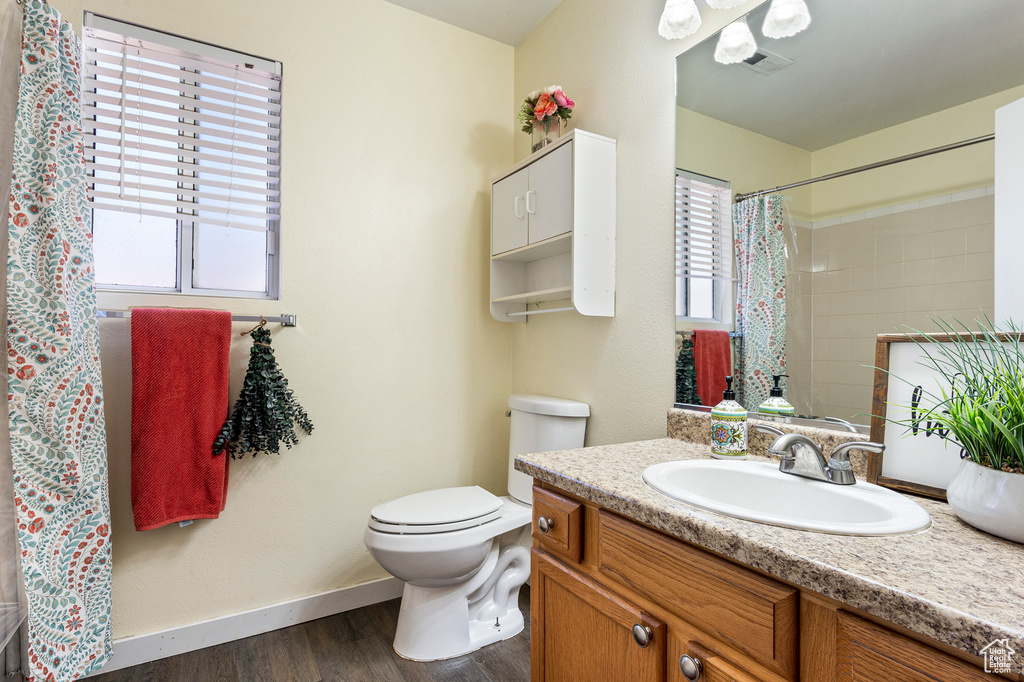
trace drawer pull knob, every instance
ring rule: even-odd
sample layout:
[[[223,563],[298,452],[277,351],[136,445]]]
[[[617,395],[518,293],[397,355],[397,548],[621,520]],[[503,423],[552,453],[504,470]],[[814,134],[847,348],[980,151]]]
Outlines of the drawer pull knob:
[[[550,518],[541,515],[538,519],[537,524],[538,528],[542,534],[546,534],[553,528],[554,524],[554,520]]]
[[[632,630],[632,634],[635,641],[641,648],[645,648],[649,645],[653,638],[653,633],[650,627],[638,623],[633,626]]]
[[[699,658],[688,655],[682,655],[679,660],[679,667],[684,678],[690,682],[697,682],[701,679],[703,666]]]

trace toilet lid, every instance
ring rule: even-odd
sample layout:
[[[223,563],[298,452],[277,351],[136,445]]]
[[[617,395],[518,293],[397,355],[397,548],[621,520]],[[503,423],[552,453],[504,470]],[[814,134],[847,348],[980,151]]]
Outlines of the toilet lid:
[[[416,527],[420,527],[427,532],[438,532],[456,525],[464,527],[485,522],[500,515],[503,507],[502,500],[478,486],[468,486],[433,490],[412,494],[374,507],[371,511],[371,519],[380,523]]]

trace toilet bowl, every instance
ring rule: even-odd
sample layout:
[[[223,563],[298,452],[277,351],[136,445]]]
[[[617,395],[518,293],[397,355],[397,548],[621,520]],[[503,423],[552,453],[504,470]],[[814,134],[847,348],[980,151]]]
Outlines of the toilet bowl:
[[[511,434],[509,456],[509,496],[498,497],[475,485],[418,492],[374,507],[364,535],[365,547],[384,569],[405,582],[394,645],[396,653],[411,660],[425,661],[456,657],[520,633],[525,625],[518,603],[519,589],[530,576],[531,478],[513,469],[513,461],[518,454],[583,447],[588,405],[558,398],[522,394],[510,396]]]

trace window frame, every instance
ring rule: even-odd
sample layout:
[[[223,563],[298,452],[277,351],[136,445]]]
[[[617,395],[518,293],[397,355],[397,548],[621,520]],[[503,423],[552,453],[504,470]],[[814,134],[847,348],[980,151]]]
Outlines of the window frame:
[[[154,287],[99,283],[95,285],[98,292],[138,294],[168,294],[184,296],[270,300],[281,300],[280,218],[276,222],[268,219],[266,226],[266,287],[264,291],[251,291],[194,287],[194,272],[196,234],[201,224],[177,220],[175,267],[177,287]],[[254,64],[262,70],[282,75],[283,67],[281,62],[133,23],[89,11],[83,11],[83,27],[109,31],[216,59]],[[283,193],[281,187],[280,172],[270,172],[267,177],[276,179],[279,193]],[[181,84],[201,87],[200,83],[183,78]],[[280,147],[281,127],[277,127],[277,140]],[[179,144],[179,151],[189,151],[183,145]],[[189,177],[179,173],[180,179]],[[197,162],[196,171],[202,170]],[[185,200],[180,194],[178,200]],[[96,209],[90,208],[90,214]]]
[[[675,279],[676,302],[675,309],[677,322],[696,323],[704,325],[729,325],[733,323],[734,280],[713,278],[712,297],[712,317],[696,317],[689,314],[691,305],[690,288],[693,277],[676,274]],[[723,202],[723,217],[722,230],[727,246],[727,251],[725,273],[730,276],[735,270],[735,251],[731,210],[731,182],[676,167],[674,181],[680,177],[710,186],[722,191],[724,197],[728,202]],[[678,222],[678,212],[679,208],[674,198],[674,227]],[[680,307],[680,295],[682,299],[682,307]]]

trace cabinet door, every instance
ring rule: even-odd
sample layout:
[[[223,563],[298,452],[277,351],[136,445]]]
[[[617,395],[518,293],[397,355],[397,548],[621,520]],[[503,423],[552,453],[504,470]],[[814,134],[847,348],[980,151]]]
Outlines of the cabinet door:
[[[529,214],[529,243],[533,244],[570,231],[572,227],[573,216],[572,197],[572,142],[568,142],[529,166],[529,194],[527,198],[527,206]]]
[[[837,642],[838,646],[836,680],[847,682],[863,680],[884,680],[892,682],[945,682],[953,680],[964,682],[992,680],[993,676],[985,673],[980,669],[944,653],[856,616],[840,611],[838,615]]]
[[[524,168],[492,185],[491,201],[491,254],[494,255],[527,245],[528,233],[528,225],[526,209],[526,195],[529,188],[529,168]]]
[[[666,631],[664,623],[648,615],[632,604],[592,582],[534,548],[532,565],[531,606],[531,679],[535,682],[579,682],[608,680],[638,682],[661,682],[665,679]],[[633,631],[635,625],[649,628],[651,634],[648,646],[642,647],[635,641]]]

